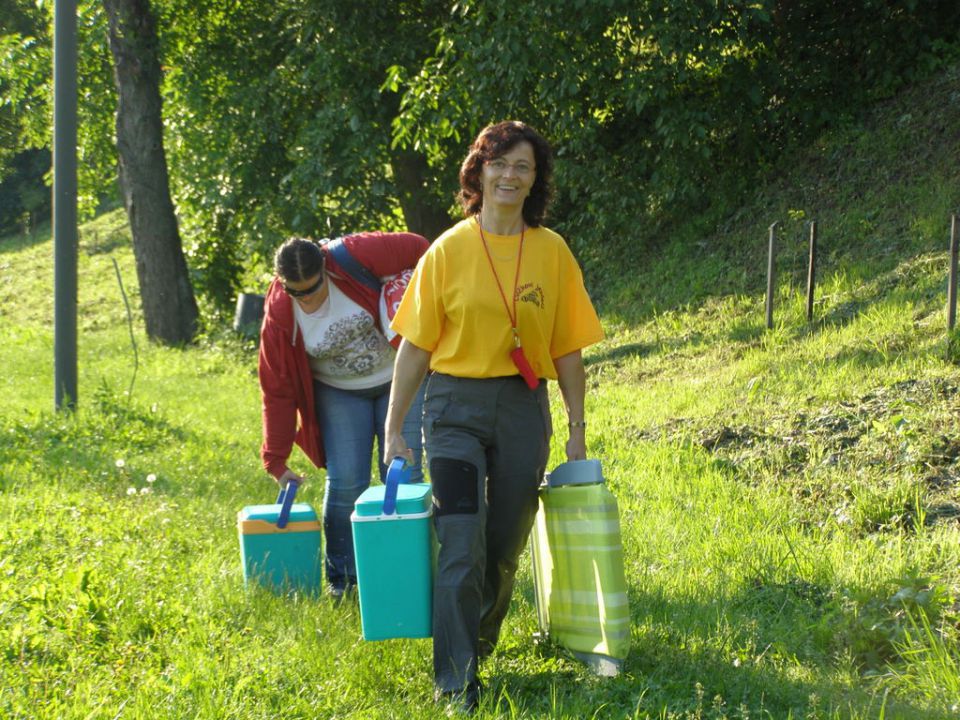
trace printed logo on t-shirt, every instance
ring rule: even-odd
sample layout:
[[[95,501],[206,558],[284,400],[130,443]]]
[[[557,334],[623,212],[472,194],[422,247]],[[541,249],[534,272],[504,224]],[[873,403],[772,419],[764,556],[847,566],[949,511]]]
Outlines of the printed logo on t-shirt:
[[[531,303],[542,310],[544,307],[544,293],[541,286],[530,283],[525,283],[517,287],[515,295],[515,299],[521,302]]]
[[[325,370],[333,375],[347,377],[365,377],[391,361],[391,348],[376,330],[372,316],[367,313],[357,313],[338,319],[327,328],[319,342],[313,342],[307,351],[312,357],[325,361]]]

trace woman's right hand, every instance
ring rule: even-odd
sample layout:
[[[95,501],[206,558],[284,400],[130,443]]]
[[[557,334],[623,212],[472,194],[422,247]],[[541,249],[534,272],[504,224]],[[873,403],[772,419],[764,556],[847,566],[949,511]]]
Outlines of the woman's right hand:
[[[279,478],[276,478],[276,482],[282,490],[285,490],[288,483],[292,481],[297,483],[298,487],[302,487],[305,481],[305,478],[298,475],[288,468]]]
[[[389,465],[395,457],[403,457],[407,463],[412,465],[414,461],[413,452],[408,446],[402,435],[398,433],[394,435],[386,435],[384,445],[384,456],[383,460],[384,464]]]

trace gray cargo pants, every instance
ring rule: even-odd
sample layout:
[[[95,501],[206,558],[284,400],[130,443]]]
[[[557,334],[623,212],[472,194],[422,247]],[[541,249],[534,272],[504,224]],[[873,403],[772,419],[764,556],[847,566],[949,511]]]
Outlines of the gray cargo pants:
[[[476,679],[478,658],[488,654],[495,645],[510,602],[518,563],[538,508],[538,490],[547,461],[552,430],[545,380],[532,392],[519,376],[487,379],[461,378],[435,373],[427,381],[423,429],[434,499],[434,519],[439,547],[438,565],[434,591],[433,637],[435,685],[441,691],[458,691]]]

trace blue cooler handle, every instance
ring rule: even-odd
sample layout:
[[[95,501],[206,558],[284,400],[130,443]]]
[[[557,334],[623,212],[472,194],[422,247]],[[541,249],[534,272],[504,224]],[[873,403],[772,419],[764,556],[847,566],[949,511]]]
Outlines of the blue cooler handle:
[[[410,474],[410,470],[404,458],[400,457],[396,457],[391,462],[388,468],[385,481],[385,489],[383,505],[383,515],[391,515],[395,512],[396,506],[396,501],[399,484],[409,482]]]
[[[296,482],[291,480],[287,484],[286,488],[281,489],[277,499],[276,504],[281,504],[282,506],[276,522],[277,527],[281,529],[285,528],[288,523],[290,513],[296,491],[298,486]]]

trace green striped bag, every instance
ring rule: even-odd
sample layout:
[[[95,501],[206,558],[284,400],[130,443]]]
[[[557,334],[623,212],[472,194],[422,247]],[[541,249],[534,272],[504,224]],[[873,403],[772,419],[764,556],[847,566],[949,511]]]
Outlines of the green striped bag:
[[[538,615],[541,630],[562,646],[578,654],[607,657],[619,662],[626,658],[630,642],[630,617],[617,503],[605,484],[601,483],[554,487],[544,486],[540,493],[540,505],[531,540]]]

